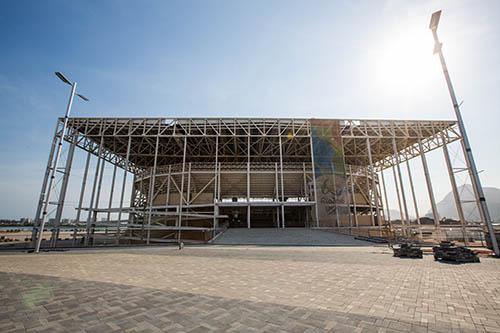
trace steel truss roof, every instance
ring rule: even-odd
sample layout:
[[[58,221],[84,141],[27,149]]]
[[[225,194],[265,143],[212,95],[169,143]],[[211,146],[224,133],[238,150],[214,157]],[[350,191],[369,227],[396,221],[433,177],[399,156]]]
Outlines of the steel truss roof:
[[[283,150],[283,161],[291,163],[310,163],[311,124],[310,119],[275,118],[80,118],[70,118],[68,123],[69,131],[65,139],[75,141],[78,146],[97,155],[102,142],[101,154],[108,161],[135,173],[146,170],[152,166],[155,153],[156,138],[159,137],[158,165],[176,164],[182,162],[184,137],[187,141],[187,154],[189,162],[212,162],[215,155],[216,139],[219,147],[218,155],[219,161],[232,163],[246,162],[249,154],[251,162],[278,162],[280,145]],[[362,166],[368,165],[368,143],[371,150],[374,166],[380,170],[395,164],[395,156],[392,143],[395,139],[400,162],[419,155],[421,146],[424,153],[441,146],[445,142],[451,142],[461,138],[455,121],[431,120],[361,120],[327,119],[333,123],[339,121],[346,164]],[[125,161],[129,139],[130,141],[130,163]]]

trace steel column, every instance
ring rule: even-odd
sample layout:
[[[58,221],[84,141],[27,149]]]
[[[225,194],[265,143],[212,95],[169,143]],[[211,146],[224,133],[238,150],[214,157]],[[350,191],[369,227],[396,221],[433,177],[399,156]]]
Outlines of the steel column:
[[[312,126],[310,123],[310,142],[312,170],[313,181],[314,189],[314,199],[315,203],[314,205],[315,211],[316,227],[319,227],[319,221],[318,204],[317,187],[315,171],[314,154],[314,150],[312,134]]]
[[[276,227],[279,228],[280,228],[281,223],[280,222],[280,216],[279,212],[280,210],[279,201],[280,203],[279,196],[279,190],[278,171],[278,165],[279,164],[275,163],[275,195],[276,201],[278,206],[276,206],[276,221],[277,223]]]
[[[214,211],[213,226],[214,230],[213,235],[215,237],[218,226],[218,220],[217,216],[219,215],[219,211],[217,198],[218,184],[219,175],[218,170],[218,150],[219,135],[216,135],[215,154],[214,175],[214,188],[213,195]],[[170,173],[170,168],[169,171]]]
[[[168,173],[167,178],[168,176],[167,183],[167,187],[165,203],[166,207],[166,211],[168,211],[170,203],[170,192],[171,174],[171,165],[169,165],[168,168]],[[167,226],[168,220],[168,215],[166,215],[165,218],[165,223]]]
[[[377,176],[378,181],[376,185],[377,185],[376,189],[378,201],[379,203],[379,211],[381,215],[380,226],[381,226],[380,229],[381,235],[382,233],[382,221],[384,224],[386,220],[385,217],[384,205],[383,201],[381,185],[380,179],[375,170],[375,173]]]
[[[399,210],[400,212],[400,219],[402,223],[402,231],[404,236],[406,233],[405,223],[405,219],[403,217],[403,209],[401,200],[400,195],[400,193],[398,181],[396,173],[396,169],[394,165],[393,164],[392,168],[394,179],[396,191],[397,198]]]
[[[424,171],[428,193],[431,205],[431,209],[432,209],[435,226],[437,235],[439,241],[441,237],[440,224],[440,220],[439,215],[436,204],[434,195],[432,183],[431,181],[426,158],[421,141],[419,139],[419,150]]]
[[[247,228],[250,229],[251,225],[251,220],[250,222],[251,217],[250,198],[251,194],[250,191],[250,154],[251,154],[250,150],[250,146],[251,142],[250,141],[250,133],[248,134],[247,145],[247,195],[247,199],[246,197],[247,203]]]
[[[123,208],[125,191],[128,171],[129,167],[129,161],[131,146],[131,140],[132,138],[129,132],[127,147],[124,172],[122,183],[121,193],[120,198],[120,206],[118,214],[117,228],[116,233],[116,243],[119,244],[121,224],[122,212]],[[134,196],[135,176],[132,184],[132,188],[131,193],[132,197]],[[129,205],[132,208],[132,199]],[[130,219],[130,212],[129,214],[129,221]]]
[[[280,165],[281,195],[281,223],[282,221],[281,227],[285,229],[285,214],[284,205],[285,199],[284,192],[284,188],[283,167],[283,162],[282,141],[281,128],[279,124],[279,141]]]
[[[108,224],[110,222],[111,214],[111,207],[112,209],[114,191],[116,175],[117,167],[116,163],[113,168],[112,180],[111,183],[109,200],[108,204],[108,208],[109,210],[107,214],[107,220]]]
[[[357,207],[355,194],[354,181],[354,175],[352,171],[352,166],[350,165],[349,164],[350,181],[351,189],[351,193],[353,204],[353,212],[356,229],[357,228],[359,227],[357,215]]]
[[[443,151],[450,181],[455,204],[461,225],[462,232],[464,239],[464,245],[467,246],[467,236],[465,224],[466,224],[465,216],[461,202],[460,195],[457,186],[456,180],[454,174],[452,165],[447,145],[443,137]]]
[[[81,212],[85,191],[87,178],[88,176],[88,171],[92,153],[90,151],[87,153],[87,157],[85,165],[83,177],[82,181],[80,194],[78,206],[77,210],[76,221],[78,223],[80,222]]]
[[[182,214],[184,194],[184,186],[185,166],[186,162],[187,140],[187,136],[184,136],[183,160],[182,164],[181,185],[178,212],[178,241],[180,244],[181,238],[182,215]]]
[[[375,176],[372,157],[371,148],[370,138],[368,136],[366,140],[369,161],[369,165],[372,181],[372,192],[374,195],[376,209],[377,219],[379,229],[379,233],[381,233],[381,222],[379,206],[379,199],[377,194]],[[373,211],[372,214],[373,216]]]
[[[31,238],[33,247],[36,247],[37,237],[38,232],[40,224],[41,224],[40,215],[42,213],[42,209],[44,205],[44,199],[46,194],[47,188],[47,184],[50,176],[53,163],[54,153],[58,144],[58,133],[60,122],[58,118],[56,124],[56,125],[52,141],[52,143],[46,168],[43,181],[36,213],[34,223],[34,227],[32,230],[32,234]]]
[[[38,253],[40,248],[43,235],[43,230],[47,221],[48,217],[48,208],[50,203],[50,199],[52,187],[55,177],[55,173],[57,170],[60,154],[61,154],[64,137],[66,131],[71,108],[76,91],[77,83],[73,82],[71,92],[63,122],[63,127],[60,135],[57,140],[57,147],[53,165],[52,169],[50,171],[50,176],[46,190],[46,194],[45,199],[43,204],[42,217],[40,228],[35,247],[35,253]]]
[[[390,228],[392,229],[392,223],[390,215],[390,210],[388,202],[387,192],[385,182],[384,175],[384,171],[382,170],[380,171],[381,175],[382,184],[384,195],[385,203],[387,212],[387,216],[389,223]]]
[[[61,186],[58,200],[57,207],[54,224],[55,229],[53,235],[53,240],[52,245],[54,248],[57,244],[57,241],[59,237],[60,231],[61,220],[63,212],[66,194],[72,167],[74,153],[76,145],[74,141],[70,145],[67,157]]]
[[[338,231],[340,227],[340,222],[339,215],[338,211],[337,198],[336,177],[335,167],[333,162],[331,163],[332,175],[332,182],[334,190],[335,208],[336,226]]]
[[[105,168],[106,161],[103,157],[102,161],[100,173],[99,177],[99,181],[97,191],[94,210],[93,213],[93,222],[91,226],[92,244],[90,245],[93,245],[94,240],[95,226],[96,222],[97,224],[97,218],[98,210],[100,202],[100,197],[102,186],[102,181]]]
[[[418,226],[420,239],[422,239],[423,238],[419,212],[414,187],[411,171],[410,165],[409,164],[409,160],[406,160],[406,163],[410,186],[413,202]]]
[[[147,235],[146,244],[149,245],[150,243],[151,224],[152,212],[152,208],[154,201],[154,192],[156,176],[157,160],[158,156],[159,140],[159,136],[157,136],[156,139],[155,152],[152,173],[152,175],[150,179],[149,202],[148,224]]]
[[[92,215],[94,204],[95,195],[98,182],[99,176],[100,167],[102,159],[101,152],[102,154],[103,138],[101,135],[100,146],[99,144],[98,154],[98,158],[95,171],[93,184],[91,196],[89,205],[88,210],[89,208],[88,213],[86,225],[86,235],[84,245],[88,246],[89,242],[90,232],[90,228],[92,219]]]
[[[398,172],[399,181],[400,181],[401,196],[403,204],[404,211],[406,222],[406,229],[410,224],[410,218],[408,213],[408,209],[405,192],[402,175],[400,165],[399,154],[398,154],[396,142],[395,137],[392,138],[394,154],[396,163],[396,167]]]

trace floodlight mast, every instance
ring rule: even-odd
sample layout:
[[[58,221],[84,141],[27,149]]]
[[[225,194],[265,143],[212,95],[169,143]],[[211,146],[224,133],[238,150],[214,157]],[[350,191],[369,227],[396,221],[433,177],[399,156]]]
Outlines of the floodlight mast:
[[[460,110],[451,80],[444,57],[442,50],[442,44],[439,40],[437,33],[437,30],[441,14],[441,10],[432,14],[432,15],[429,27],[432,31],[435,43],[434,50],[434,54],[438,53],[440,60],[443,72],[447,85],[457,119],[458,126],[462,137],[461,143],[462,143],[465,154],[466,163],[470,170],[472,184],[479,200],[478,204],[481,217],[488,229],[493,250],[496,256],[500,258],[500,252],[497,240],[495,234],[491,218],[475,162]]]
[[[47,188],[42,188],[42,192],[40,196],[40,202],[43,208],[41,222],[38,230],[36,234],[35,253],[39,253],[42,239],[43,237],[43,231],[48,218],[48,212],[50,201],[51,192],[58,164],[62,149],[63,142],[73,101],[75,94],[84,100],[89,101],[86,97],[82,95],[76,94],[77,83],[69,81],[61,72],[55,72],[55,75],[62,81],[72,87],[64,118],[63,127],[60,135],[57,139],[57,145],[56,152],[53,163],[49,164],[50,174]],[[39,217],[37,212],[36,220]]]

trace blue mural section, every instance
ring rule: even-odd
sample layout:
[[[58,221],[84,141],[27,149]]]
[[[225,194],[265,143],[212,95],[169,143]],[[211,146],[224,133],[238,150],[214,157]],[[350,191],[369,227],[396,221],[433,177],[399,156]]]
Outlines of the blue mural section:
[[[335,227],[348,226],[350,217],[349,210],[348,193],[345,162],[342,146],[342,141],[339,121],[335,120],[327,120],[311,119],[311,130],[314,158],[314,163],[317,192],[319,227]]]

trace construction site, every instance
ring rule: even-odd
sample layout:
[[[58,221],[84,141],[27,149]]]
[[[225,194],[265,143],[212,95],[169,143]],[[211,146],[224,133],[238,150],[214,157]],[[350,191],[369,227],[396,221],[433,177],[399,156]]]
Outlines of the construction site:
[[[187,242],[207,243],[229,229],[274,228],[278,229],[299,228],[327,230],[336,233],[369,238],[396,239],[401,238],[434,243],[444,240],[453,240],[471,244],[483,240],[486,229],[485,221],[469,220],[463,213],[463,204],[479,205],[479,197],[473,202],[463,202],[457,187],[456,172],[471,174],[470,168],[453,166],[447,146],[454,143],[459,145],[462,140],[456,121],[317,119],[189,118],[60,118],[57,122],[31,240],[43,234],[42,246],[85,246]],[[449,224],[439,216],[426,154],[438,149],[442,151],[460,220]],[[416,198],[410,163],[414,158],[421,165],[425,178],[426,198]],[[61,238],[60,231],[64,213],[75,217],[71,234]],[[78,185],[75,204],[69,209],[65,209],[69,182]],[[73,163],[76,150],[83,154],[83,174],[73,180],[72,169],[81,168]],[[50,177],[59,140],[63,143],[63,156],[50,183]],[[418,203],[425,199],[431,208],[433,217],[425,217],[418,210]],[[45,233],[39,233],[44,214],[53,216],[44,227]],[[390,216],[393,210],[401,211],[401,216]],[[54,196],[47,202],[47,194],[52,191]],[[389,202],[397,202],[396,207],[389,206]],[[390,180],[392,184],[391,191],[386,184]]]
[[[463,121],[437,33],[441,10],[432,14],[429,26],[435,42],[434,54],[438,54],[457,120],[434,120],[251,118],[88,118],[69,117],[75,95],[87,102],[87,97],[76,93],[76,84],[59,72],[54,73],[60,80],[72,87],[65,117],[57,120],[31,236],[24,239],[38,250],[43,247],[85,246],[179,243],[190,242],[203,243],[212,242],[228,230],[269,229],[284,230],[294,228],[323,230],[333,234],[354,236],[365,240],[385,242],[407,241],[432,244],[451,240],[469,246],[488,246],[500,255],[493,225]],[[429,167],[427,156],[441,149],[447,176],[453,198],[457,219],[439,215],[432,175],[436,170]],[[86,157],[75,159],[85,166],[75,166],[83,172],[78,175],[79,187],[72,186],[73,199],[68,199],[76,150]],[[472,184],[472,200],[465,198],[461,185]],[[70,233],[64,220],[72,221]],[[416,186],[425,188],[424,193],[416,191]],[[421,168],[414,170],[418,159]],[[430,207],[428,213],[421,207]],[[414,175],[420,173],[416,183]]]

